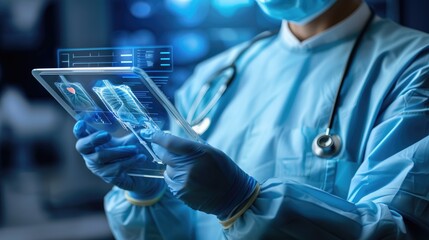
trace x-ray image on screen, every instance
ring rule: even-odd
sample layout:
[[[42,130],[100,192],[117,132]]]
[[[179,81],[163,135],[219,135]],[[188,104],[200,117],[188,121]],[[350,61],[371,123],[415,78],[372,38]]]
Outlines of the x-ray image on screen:
[[[156,124],[147,113],[147,111],[143,105],[139,101],[131,90],[129,86],[125,85],[121,85],[115,86],[111,84],[109,80],[103,80],[96,84],[100,86],[98,86],[93,88],[94,92],[96,92],[98,96],[103,102],[106,106],[114,115],[118,120],[121,124],[122,123],[126,128],[129,123],[132,128],[148,128],[154,130],[160,130]]]
[[[73,83],[66,81],[64,77],[62,80],[64,82],[56,82],[55,84],[60,91],[72,106],[78,111],[82,111],[93,110],[97,109],[96,105],[86,92],[85,90],[80,83]]]
[[[113,137],[117,138],[128,137],[132,133],[146,150],[148,158],[157,163],[156,171],[152,168],[128,169],[127,174],[132,176],[156,178],[162,178],[165,167],[153,151],[150,144],[140,136],[140,131],[145,130],[160,131],[173,124],[184,136],[196,141],[205,142],[193,130],[153,80],[142,69],[134,67],[99,67],[89,68],[60,68],[34,69],[32,72],[35,77],[75,120],[84,120],[95,131],[107,131]]]
[[[146,148],[153,158],[155,162],[161,163],[161,161],[145,141],[141,138],[136,131],[143,128],[155,131],[160,131],[160,129],[147,113],[147,111],[139,101],[131,90],[129,86],[125,85],[121,85],[115,86],[111,84],[109,80],[103,80],[96,83],[97,87],[93,87],[93,90],[103,102],[109,111],[111,111],[124,128],[130,130],[137,138],[142,145]]]
[[[101,110],[90,96],[83,87],[81,83],[75,82],[71,82],[67,81],[66,77],[60,76],[61,82],[55,82],[55,85],[65,98],[71,106],[78,114],[85,113],[91,113],[92,119],[95,123],[104,124],[111,124],[107,117],[103,114]]]

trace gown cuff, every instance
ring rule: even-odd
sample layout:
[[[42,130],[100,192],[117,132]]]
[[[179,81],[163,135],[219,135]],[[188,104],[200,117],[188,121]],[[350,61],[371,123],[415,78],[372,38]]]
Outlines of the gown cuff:
[[[257,182],[255,189],[252,194],[247,201],[239,211],[231,217],[223,221],[220,221],[220,224],[224,227],[222,228],[226,229],[230,228],[239,217],[243,215],[248,208],[252,205],[258,196],[260,192],[260,186]]]
[[[132,204],[138,206],[149,206],[153,205],[159,201],[163,196],[165,192],[166,188],[164,185],[163,188],[157,194],[152,197],[148,199],[146,198],[142,199],[142,197],[137,193],[136,193],[129,191],[124,191],[125,197],[126,200]]]

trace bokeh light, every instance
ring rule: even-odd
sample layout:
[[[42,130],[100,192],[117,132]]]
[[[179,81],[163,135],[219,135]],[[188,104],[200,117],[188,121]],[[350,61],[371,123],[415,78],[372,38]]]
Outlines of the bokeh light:
[[[151,16],[152,12],[152,6],[148,3],[144,1],[138,1],[131,4],[130,11],[134,17],[139,18],[147,18]]]
[[[213,8],[217,10],[218,12],[224,16],[231,17],[233,16],[236,11],[242,8],[251,6],[254,4],[254,0],[211,0]]]
[[[171,46],[173,46],[175,58],[175,63],[180,64],[188,64],[202,58],[208,53],[209,45],[209,41],[207,37],[203,32],[199,31],[180,31],[171,34],[168,38],[169,38],[169,42]]]
[[[114,44],[112,45],[117,46],[147,46],[156,45],[156,37],[154,33],[150,31],[145,29],[140,29],[142,30],[132,31],[119,31],[115,32]]]
[[[181,0],[165,0],[165,6],[167,10],[177,17],[176,19],[181,25],[189,27],[193,26],[197,26],[197,25],[202,23],[205,18],[207,17],[209,9],[209,1]]]

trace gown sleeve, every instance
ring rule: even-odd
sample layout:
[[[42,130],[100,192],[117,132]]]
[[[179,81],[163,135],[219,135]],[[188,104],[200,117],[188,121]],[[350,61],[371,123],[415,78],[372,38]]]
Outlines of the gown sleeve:
[[[196,211],[190,208],[181,201],[174,197],[167,189],[160,201],[150,206],[145,207],[134,205],[127,201],[125,197],[125,191],[117,187],[115,187],[104,197],[104,207],[110,228],[115,238],[119,240],[140,239],[195,239],[195,224],[197,216]],[[225,61],[225,57],[230,57],[229,51],[237,51],[233,49],[219,55],[222,59],[216,58],[208,60],[211,64],[206,64],[202,63],[196,67],[194,73],[189,80],[184,83],[186,89],[190,89],[185,85],[195,85],[199,87],[192,88],[193,93],[187,93],[187,95],[195,96],[197,90],[204,82],[211,73],[217,69],[216,66]],[[176,109],[185,117],[190,103],[193,100],[176,93]],[[173,119],[170,119],[170,130],[172,134],[184,137],[188,135],[178,126]]]
[[[150,206],[140,206],[134,205],[127,201],[125,197],[125,191],[117,187],[114,187],[105,197],[104,206],[110,228],[115,238],[119,240],[146,239],[194,239],[193,234],[194,230],[192,224],[194,216],[193,211],[176,198],[167,190],[160,201]]]
[[[261,190],[257,198],[247,211],[229,228],[224,230],[225,238],[230,239],[400,239],[422,237],[416,233],[415,229],[428,229],[429,222],[429,144],[429,67],[414,67],[410,72],[398,77],[399,80],[386,97],[366,143],[365,155],[351,182],[347,199],[341,198],[317,188],[287,179],[271,178],[261,184]],[[105,207],[110,226],[117,239],[193,239],[196,218],[194,211],[172,196],[168,190],[161,201],[149,207],[141,207],[130,204],[125,198],[123,190],[114,187],[105,199]],[[182,113],[189,108],[192,99],[182,99],[178,109]],[[197,79],[192,89],[198,89],[202,82]],[[206,79],[206,75],[197,70],[199,79]],[[421,59],[427,65],[429,58]],[[196,92],[190,92],[189,96],[195,96]]]
[[[252,205],[225,233],[231,239],[265,239],[421,239],[429,233],[429,93],[429,77],[428,56],[420,60],[425,67],[411,67],[407,74],[401,75],[386,97],[369,135],[366,145],[365,156],[351,182],[347,199],[340,198],[316,188],[286,179],[278,179],[272,178],[263,183],[258,197]]]

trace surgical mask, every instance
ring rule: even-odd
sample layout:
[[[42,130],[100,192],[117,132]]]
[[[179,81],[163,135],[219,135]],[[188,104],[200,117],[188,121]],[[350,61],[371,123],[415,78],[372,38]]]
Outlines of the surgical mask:
[[[336,0],[256,0],[258,4],[265,13],[269,16],[277,19],[290,21],[300,25],[304,25],[319,16],[336,2]]]

